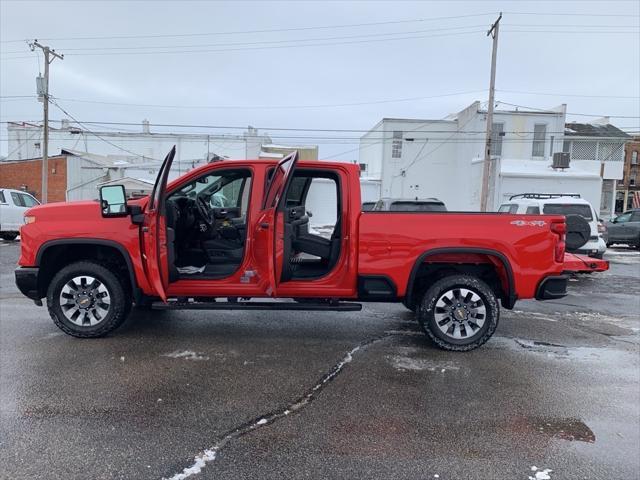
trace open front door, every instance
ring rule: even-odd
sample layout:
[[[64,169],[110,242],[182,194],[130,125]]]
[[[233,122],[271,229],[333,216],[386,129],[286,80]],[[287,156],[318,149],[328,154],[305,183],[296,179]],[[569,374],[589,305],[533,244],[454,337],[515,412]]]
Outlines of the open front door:
[[[169,272],[167,242],[167,234],[165,212],[165,198],[168,176],[176,150],[175,145],[165,158],[159,172],[146,209],[144,223],[142,228],[143,242],[145,254],[143,258],[145,263],[148,280],[158,296],[165,302],[167,301],[166,291],[169,279]]]
[[[256,266],[260,276],[268,278],[268,285],[266,285],[266,293],[271,296],[275,294],[276,284],[276,262],[282,259],[276,259],[276,240],[275,236],[276,230],[276,222],[278,221],[277,208],[283,195],[287,188],[299,156],[297,151],[288,155],[279,162],[272,175],[265,192],[262,209],[257,219],[255,227],[253,247]],[[282,231],[281,227],[277,230]]]

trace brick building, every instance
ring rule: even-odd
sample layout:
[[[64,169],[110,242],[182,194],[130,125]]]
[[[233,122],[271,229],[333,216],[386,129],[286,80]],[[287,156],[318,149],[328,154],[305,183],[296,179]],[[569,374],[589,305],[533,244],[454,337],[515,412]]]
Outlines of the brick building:
[[[33,159],[10,162],[0,162],[0,183],[1,187],[22,190],[28,192],[35,196],[39,200],[41,200],[42,159]],[[66,200],[67,190],[67,155],[59,155],[49,158],[48,191],[48,202],[58,202]]]
[[[620,189],[617,193],[616,204],[616,212],[620,213],[631,208],[634,192],[640,191],[640,136],[635,136],[633,139],[625,144],[624,169],[624,175],[620,185]]]

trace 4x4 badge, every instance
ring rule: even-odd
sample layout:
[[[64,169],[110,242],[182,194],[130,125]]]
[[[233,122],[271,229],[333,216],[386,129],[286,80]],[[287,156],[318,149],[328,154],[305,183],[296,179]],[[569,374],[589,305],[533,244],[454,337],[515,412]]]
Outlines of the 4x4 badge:
[[[523,220],[515,220],[509,223],[513,224],[511,225],[522,226],[537,226],[541,227],[547,224],[547,222],[540,220],[527,221]]]

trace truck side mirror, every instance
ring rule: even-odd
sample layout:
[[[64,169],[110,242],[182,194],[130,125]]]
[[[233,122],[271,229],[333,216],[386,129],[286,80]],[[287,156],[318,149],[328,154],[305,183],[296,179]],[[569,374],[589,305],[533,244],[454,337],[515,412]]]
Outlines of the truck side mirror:
[[[103,217],[119,217],[128,215],[127,203],[126,198],[125,189],[123,185],[108,185],[100,188],[100,202],[102,214]]]

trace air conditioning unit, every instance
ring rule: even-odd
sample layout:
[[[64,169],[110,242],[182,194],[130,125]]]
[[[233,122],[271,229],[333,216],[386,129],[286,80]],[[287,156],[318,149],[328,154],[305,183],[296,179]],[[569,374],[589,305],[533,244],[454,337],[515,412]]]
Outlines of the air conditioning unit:
[[[570,164],[570,152],[556,152],[553,154],[553,158],[552,167],[555,169],[564,169],[569,168]]]

